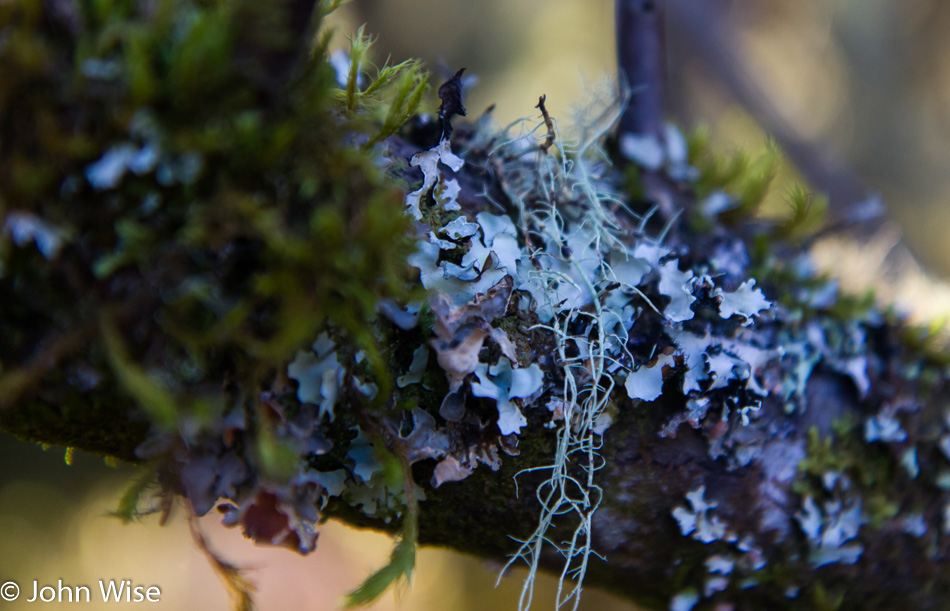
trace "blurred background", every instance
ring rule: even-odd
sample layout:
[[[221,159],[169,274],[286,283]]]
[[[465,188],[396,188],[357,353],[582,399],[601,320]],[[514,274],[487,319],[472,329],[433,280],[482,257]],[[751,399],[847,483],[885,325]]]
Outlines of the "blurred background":
[[[815,254],[852,291],[877,285],[880,295],[924,322],[948,316],[950,299],[941,277],[950,274],[950,167],[950,2],[935,0],[672,0],[668,30],[670,114],[686,128],[707,125],[717,150],[764,151],[768,135],[805,147],[801,160],[828,159],[834,178],[848,186],[861,185],[882,194],[893,222],[872,237],[826,239],[815,246]],[[378,36],[375,61],[421,57],[436,74],[433,85],[462,66],[479,79],[465,101],[472,119],[493,103],[497,123],[535,116],[538,95],[544,94],[566,137],[570,137],[574,109],[585,106],[615,70],[612,0],[356,0],[333,16],[338,47],[361,24]],[[126,527],[108,515],[135,470],[106,466],[100,458],[80,455],[67,467],[62,449],[24,445],[0,433],[0,581],[12,579],[32,588],[32,580],[84,584],[111,577],[162,586],[162,609],[228,609],[227,594],[193,544],[181,514],[163,529],[153,517]],[[236,564],[252,568],[260,609],[338,610],[342,596],[385,562],[392,544],[385,537],[329,524],[322,531],[317,552],[305,559],[286,551],[256,547],[208,516],[201,523],[213,547]],[[520,583],[518,574],[492,589],[498,568],[449,552],[428,549],[421,554],[413,587],[388,594],[372,609],[515,609]],[[593,590],[585,594],[583,609],[633,609]],[[790,160],[776,181],[778,208],[790,181],[802,179]],[[538,609],[551,609],[553,579],[540,583]],[[1,610],[33,607],[0,602]]]
[[[55,588],[61,578],[65,584],[90,586],[92,602],[99,600],[98,579],[130,580],[137,585],[158,585],[161,590],[161,603],[147,607],[171,611],[228,611],[232,608],[226,590],[193,541],[182,506],[177,507],[170,522],[161,528],[157,516],[145,516],[140,523],[125,525],[110,514],[137,471],[131,466],[108,467],[101,458],[77,453],[67,466],[63,449],[24,444],[0,432],[0,584],[13,579],[22,591],[17,603],[0,602],[0,611],[25,611],[38,608],[62,611],[76,608],[74,603],[26,603],[33,594],[33,579]],[[223,559],[245,569],[247,578],[258,588],[255,600],[260,611],[334,611],[342,608],[342,598],[387,561],[393,542],[384,535],[354,530],[332,522],[322,525],[317,551],[305,558],[283,548],[260,547],[242,537],[240,531],[222,527],[215,511],[199,521],[209,546]],[[411,586],[389,591],[367,609],[382,611],[403,610],[473,611],[516,609],[524,572],[516,571],[494,588],[501,565],[491,566],[477,559],[444,550],[421,549]],[[582,610],[627,611],[635,608],[602,592],[586,591]],[[535,608],[553,610],[556,580],[546,576],[539,580]],[[110,603],[107,608],[127,611],[143,608],[141,603]]]
[[[769,212],[781,215],[790,183],[811,178],[815,192],[833,192],[832,204],[872,192],[881,193],[891,222],[873,236],[862,235],[860,241],[825,239],[815,249],[816,258],[839,277],[845,290],[860,291],[872,286],[919,322],[950,316],[950,293],[942,281],[950,270],[950,136],[950,2],[930,0],[667,0],[668,78],[670,116],[687,130],[700,126],[710,129],[713,147],[723,152],[742,150],[754,155],[764,150],[771,136],[790,156],[776,180]],[[443,79],[462,66],[479,79],[465,99],[470,117],[476,117],[493,103],[495,120],[502,125],[523,117],[537,118],[537,96],[547,93],[547,106],[569,139],[575,114],[598,96],[615,73],[613,0],[356,0],[335,16],[337,46],[346,46],[345,34],[365,22],[367,31],[378,34],[377,61],[419,56]]]

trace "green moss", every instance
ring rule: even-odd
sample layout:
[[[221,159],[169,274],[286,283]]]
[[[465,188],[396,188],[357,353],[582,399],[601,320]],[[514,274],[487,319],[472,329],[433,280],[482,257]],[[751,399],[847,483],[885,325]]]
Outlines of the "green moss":
[[[842,587],[831,587],[825,586],[822,582],[818,582],[811,590],[811,602],[814,606],[813,608],[819,611],[838,611],[845,601],[846,589]]]
[[[115,457],[134,464],[140,461],[134,450],[144,440],[149,428],[147,421],[129,422],[128,413],[132,403],[119,397],[115,391],[110,395],[105,388],[93,395],[80,393],[60,394],[52,401],[35,398],[24,402],[16,409],[0,410],[0,428],[24,441],[73,447],[91,453]]]
[[[818,480],[827,472],[845,473],[862,487],[888,486],[893,481],[893,466],[889,457],[883,453],[869,452],[868,445],[864,440],[861,426],[852,419],[844,419],[835,423],[835,434],[822,437],[816,426],[808,430],[807,455],[798,466],[799,471]]]
[[[777,172],[780,159],[777,149],[771,146],[760,157],[753,159],[746,152],[739,151],[729,155],[714,152],[710,145],[708,130],[699,129],[688,135],[687,142],[690,164],[699,170],[699,176],[694,185],[696,196],[700,201],[719,189],[737,198],[738,206],[721,214],[720,221],[730,225],[743,222],[756,212],[768,193]]]
[[[535,434],[519,439],[520,456],[504,458],[498,471],[494,472],[483,466],[475,470],[466,480],[466,486],[446,485],[426,493],[426,517],[420,523],[420,542],[447,545],[489,558],[502,558],[514,552],[518,546],[514,539],[524,539],[534,530],[540,509],[534,494],[534,488],[540,481],[539,475],[519,474],[521,470],[549,463],[555,447],[555,435],[553,431],[544,431],[538,420]],[[430,461],[416,464],[413,470],[414,480],[421,482],[430,481],[434,465]],[[491,507],[497,510],[490,513],[474,509],[481,507]],[[499,537],[497,533],[505,533],[508,537]]]
[[[346,372],[378,385],[375,404],[353,394],[351,377],[341,384],[347,405],[323,431],[335,442],[327,454],[303,456],[307,466],[325,471],[353,467],[348,453],[357,425],[381,449],[380,418],[418,407],[434,415],[447,391],[446,377],[431,354],[423,382],[395,390],[390,379],[404,373],[414,349],[431,339],[434,316],[424,305],[417,328],[404,332],[385,324],[369,325],[380,299],[419,298],[408,286],[417,278],[405,263],[412,248],[412,224],[403,213],[403,192],[379,170],[373,145],[397,131],[426,92],[426,77],[415,61],[384,67],[363,86],[358,78],[371,43],[360,31],[351,43],[352,66],[342,89],[326,61],[326,37],[319,39],[311,55],[298,55],[301,37],[288,19],[291,3],[93,0],[75,5],[84,27],[74,34],[44,17],[39,0],[15,0],[0,4],[0,58],[5,70],[0,102],[0,227],[14,211],[47,224],[66,244],[58,256],[0,237],[0,426],[27,439],[40,439],[133,459],[149,423],[127,424],[133,403],[156,425],[174,431],[185,417],[196,428],[213,423],[229,405],[247,407],[248,432],[235,446],[262,478],[284,484],[301,468],[300,449],[268,430],[265,416],[253,409],[265,389],[292,418],[300,404],[283,371],[287,360],[329,326],[341,361],[350,362],[361,349],[365,362]],[[539,509],[534,493],[545,477],[536,468],[550,463],[557,442],[546,409],[526,408],[531,433],[519,438],[521,457],[505,457],[497,474],[482,465],[463,483],[430,491],[418,539],[498,558],[518,547],[507,535],[525,538],[536,526]],[[800,494],[826,494],[821,478],[830,471],[846,473],[856,484],[872,526],[883,526],[901,509],[890,498],[903,473],[884,446],[867,448],[858,422],[841,422],[833,439],[812,430],[796,489]],[[701,199],[720,189],[733,194],[738,206],[704,222],[740,225],[756,214],[774,176],[778,154],[714,156],[700,133],[690,140],[690,161],[701,171],[694,193]],[[753,243],[754,275],[764,283],[807,290],[779,291],[802,316],[811,312],[795,295],[823,285],[824,278],[801,278],[783,264],[775,238],[801,243],[822,223],[822,202],[799,189],[789,195],[791,214]],[[665,513],[658,520],[658,499],[670,499],[669,481],[635,481],[635,502],[606,508],[627,511],[665,549],[677,526]],[[705,576],[703,562],[716,547],[690,541],[676,552],[674,577],[643,586],[653,604],[665,605],[676,588],[693,586]],[[537,316],[518,312],[495,321],[515,345],[523,367],[557,351],[553,334],[536,329]],[[677,393],[664,393],[663,401],[627,410],[605,401],[605,409],[642,436],[650,436],[684,401]],[[360,508],[334,497],[324,513],[392,532],[400,523],[365,516]],[[874,305],[872,296],[840,299],[827,313],[841,321],[856,318]],[[460,215],[438,206],[430,192],[421,208],[425,225],[440,228]],[[106,159],[120,153],[140,159],[111,178],[93,178]],[[817,587],[806,593],[817,608],[837,608],[842,594]],[[412,489],[388,455],[384,481],[389,492]],[[498,408],[487,401],[471,401],[488,429]],[[796,582],[779,563],[761,577],[784,585]],[[632,164],[625,169],[629,192],[642,197],[640,177]],[[414,466],[415,481],[429,481],[435,461]],[[614,443],[603,451],[604,461],[629,460]],[[552,540],[569,537],[573,526],[566,520],[549,533]],[[463,247],[441,253],[442,260],[461,263]],[[414,546],[415,533],[410,521],[401,555]],[[684,367],[678,367],[666,388],[681,387]],[[676,466],[677,472],[705,468],[691,460]],[[631,576],[626,567],[618,570],[617,589]],[[490,341],[483,362],[501,356]],[[940,372],[931,366],[921,376],[940,380]],[[407,495],[388,508],[393,519]],[[122,513],[134,513],[131,496]]]
[[[323,36],[307,56],[294,3],[206,2],[179,0],[159,3],[101,0],[68,5],[80,28],[72,33],[33,0],[15,0],[0,7],[0,61],[5,67],[0,96],[0,227],[12,210],[43,222],[65,241],[59,256],[42,256],[31,246],[13,245],[6,231],[0,239],[0,330],[6,338],[0,352],[0,404],[28,404],[43,385],[46,369],[24,365],[25,357],[72,328],[97,325],[98,312],[107,306],[115,311],[113,341],[101,333],[56,356],[56,367],[87,367],[97,347],[122,345],[122,358],[112,358],[128,393],[143,407],[157,407],[140,383],[154,376],[163,380],[161,420],[168,425],[190,396],[225,379],[263,380],[330,323],[346,342],[365,351],[384,395],[389,389],[388,368],[366,321],[373,317],[378,299],[411,297],[406,259],[413,246],[400,192],[380,173],[373,152],[347,145],[350,140],[376,141],[397,129],[419,103],[426,80],[416,62],[387,67],[349,102],[340,98]]]
[[[421,222],[430,227],[435,228],[439,228],[443,227],[461,215],[461,212],[446,210],[435,201],[431,191],[424,196],[420,209],[422,214]],[[451,251],[445,254],[450,256],[455,251]],[[465,253],[461,252],[462,256]],[[461,249],[454,249],[458,251]]]
[[[845,419],[835,424],[835,435],[822,437],[815,426],[809,430],[806,458],[798,465],[802,477],[792,486],[798,494],[820,497],[828,493],[822,483],[822,476],[830,472],[845,474],[856,484],[855,495],[860,497],[863,509],[872,528],[879,528],[898,515],[902,507],[895,499],[901,498],[896,492],[900,487],[899,466],[890,453],[886,452],[880,444],[868,444],[864,439],[862,427],[852,420]]]
[[[530,332],[529,328],[537,324],[537,317],[532,313],[530,319],[520,310],[516,313],[502,317],[493,322],[493,326],[503,330],[515,346],[520,366],[525,367],[529,366],[532,361],[532,355],[538,353],[542,348],[543,342],[541,334]]]
[[[950,365],[950,351],[948,345],[947,320],[937,320],[932,322],[913,325],[907,324],[897,327],[901,342],[910,352],[921,355],[924,361],[928,366],[921,372],[922,376],[926,375],[928,379],[927,385],[931,386],[937,383],[943,376],[942,370]]]
[[[775,237],[787,242],[798,243],[811,236],[824,224],[827,215],[828,201],[826,197],[813,195],[799,185],[794,185],[790,191],[787,200],[789,208],[789,215],[781,221],[775,230]]]
[[[860,294],[854,295],[847,294],[839,296],[827,311],[831,316],[841,321],[846,321],[861,320],[867,313],[873,309],[876,304],[876,295],[873,289],[869,289]]]
[[[141,516],[142,512],[140,508],[143,498],[151,487],[155,486],[157,481],[157,471],[154,466],[141,468],[139,475],[132,482],[123,494],[119,501],[114,515],[125,523],[128,523]]]

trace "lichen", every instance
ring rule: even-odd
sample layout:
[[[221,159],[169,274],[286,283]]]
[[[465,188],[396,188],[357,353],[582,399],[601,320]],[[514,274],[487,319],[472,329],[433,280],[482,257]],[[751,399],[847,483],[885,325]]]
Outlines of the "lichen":
[[[167,493],[185,495],[197,515],[220,503],[230,525],[239,524],[255,539],[306,552],[313,550],[320,507],[348,479],[352,488],[375,490],[360,501],[395,515],[405,504],[405,486],[372,469],[366,439],[357,435],[351,448],[330,448],[322,427],[354,427],[354,414],[338,415],[340,404],[370,406],[392,386],[380,344],[367,324],[382,301],[414,297],[405,261],[413,250],[400,192],[378,166],[382,153],[372,145],[392,135],[417,108],[427,81],[417,62],[385,67],[363,87],[346,81],[342,97],[320,25],[325,14],[341,2],[323,2],[300,13],[302,3],[132,2],[58,3],[54,8],[24,0],[0,7],[0,60],[4,65],[0,105],[0,297],[6,305],[0,321],[0,418],[4,427],[26,438],[58,441],[57,429],[90,430],[91,439],[74,436],[69,445],[156,463]],[[135,406],[152,425],[148,441],[132,448],[148,424],[136,415],[121,442],[95,435],[96,422],[119,421]],[[338,468],[323,472],[307,468],[310,460],[325,455]],[[341,360],[364,363],[344,380]],[[366,53],[370,41],[360,37],[353,44]],[[358,65],[349,75],[362,79]]]
[[[656,136],[621,135],[616,158],[601,149],[625,102],[617,93],[586,111],[575,141],[565,141],[540,98],[537,117],[499,129],[488,115],[452,129],[452,115],[463,115],[461,71],[441,90],[442,117],[423,114],[405,126],[425,97],[427,78],[417,61],[366,71],[372,41],[359,29],[346,52],[329,55],[324,34],[306,54],[294,46],[289,2],[274,6],[195,2],[78,4],[44,20],[36,3],[22,0],[0,6],[0,58],[6,69],[0,93],[0,290],[0,421],[25,436],[55,441],[64,423],[121,420],[131,405],[149,422],[147,439],[123,457],[149,462],[165,496],[182,495],[196,516],[215,508],[254,540],[309,554],[316,546],[319,521],[331,512],[402,533],[389,563],[350,599],[363,603],[412,570],[415,545],[438,530],[442,543],[465,540],[448,516],[420,523],[425,503],[465,502],[499,478],[498,494],[533,493],[533,498],[490,502],[534,504],[537,514],[510,524],[515,543],[480,538],[471,549],[509,555],[530,568],[519,606],[531,607],[534,575],[558,556],[563,562],[556,604],[576,606],[596,549],[598,510],[609,495],[598,474],[617,451],[601,452],[613,426],[626,417],[649,442],[696,444],[675,470],[687,480],[664,517],[686,543],[669,588],[651,594],[677,610],[727,600],[732,593],[774,582],[790,600],[804,590],[815,604],[833,606],[839,591],[798,581],[800,575],[766,552],[780,548],[825,571],[862,562],[872,529],[930,544],[950,527],[950,421],[922,422],[907,383],[923,381],[931,394],[939,393],[947,365],[924,332],[891,342],[897,365],[885,368],[880,337],[894,318],[866,296],[848,297],[797,249],[822,221],[823,201],[792,189],[788,217],[752,224],[776,170],[774,150],[758,160],[713,155],[700,133],[686,137],[672,124]],[[720,478],[759,472],[756,502],[744,516],[728,509],[716,481],[684,463],[715,464]],[[939,508],[917,499],[899,506],[888,495],[913,484],[940,489]],[[150,486],[146,477],[122,501],[122,515],[131,517]],[[815,398],[829,376],[848,402]],[[69,446],[109,449],[111,440],[70,438]],[[680,211],[669,204],[684,193],[696,201]],[[324,1],[313,26],[340,2]],[[534,461],[522,470],[511,463],[520,453]],[[477,527],[501,527],[497,515]]]

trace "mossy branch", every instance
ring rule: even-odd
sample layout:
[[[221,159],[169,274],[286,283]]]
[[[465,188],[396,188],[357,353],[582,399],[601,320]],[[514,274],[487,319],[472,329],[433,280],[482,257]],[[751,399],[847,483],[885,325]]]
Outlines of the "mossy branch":
[[[437,544],[501,560],[516,554],[564,577],[562,602],[576,601],[581,578],[656,608],[731,605],[743,608],[942,608],[950,601],[945,575],[950,431],[946,421],[947,353],[871,300],[843,295],[809,267],[798,246],[820,221],[820,200],[792,190],[790,216],[774,223],[750,222],[775,174],[776,156],[725,160],[666,126],[659,152],[627,147],[639,156],[615,174],[599,142],[621,110],[619,100],[595,111],[579,147],[564,145],[550,116],[516,134],[477,125],[404,126],[426,96],[427,77],[416,62],[386,64],[363,86],[369,39],[357,33],[345,72],[331,66],[324,35],[311,40],[279,16],[314,9],[288,1],[283,12],[255,4],[76,2],[67,16],[46,20],[41,3],[18,0],[0,6],[0,329],[0,427],[28,440],[60,444],[154,465],[165,497],[183,496],[196,516],[215,508],[259,542],[312,552],[319,520],[328,516],[402,535],[389,564],[351,599],[360,603],[412,570],[415,544]],[[235,568],[205,550],[242,605],[250,605],[250,591]],[[121,515],[132,516],[149,474],[122,500]],[[275,57],[297,57],[292,68],[269,73]],[[255,16],[269,27],[250,33]],[[322,2],[318,16],[342,4]]]

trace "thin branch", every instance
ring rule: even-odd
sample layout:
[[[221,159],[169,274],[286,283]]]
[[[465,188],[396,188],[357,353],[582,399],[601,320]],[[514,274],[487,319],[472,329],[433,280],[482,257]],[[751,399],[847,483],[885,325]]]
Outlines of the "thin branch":
[[[545,106],[546,99],[546,95],[539,96],[539,104],[535,107],[541,111],[547,132],[544,142],[540,146],[541,151],[546,154],[549,148],[554,144],[555,138],[555,131],[553,122]]]
[[[630,89],[630,101],[620,120],[620,133],[648,134],[660,136],[662,130],[665,108],[664,101],[666,52],[665,47],[665,0],[616,0],[616,36],[618,69],[622,84]]]

